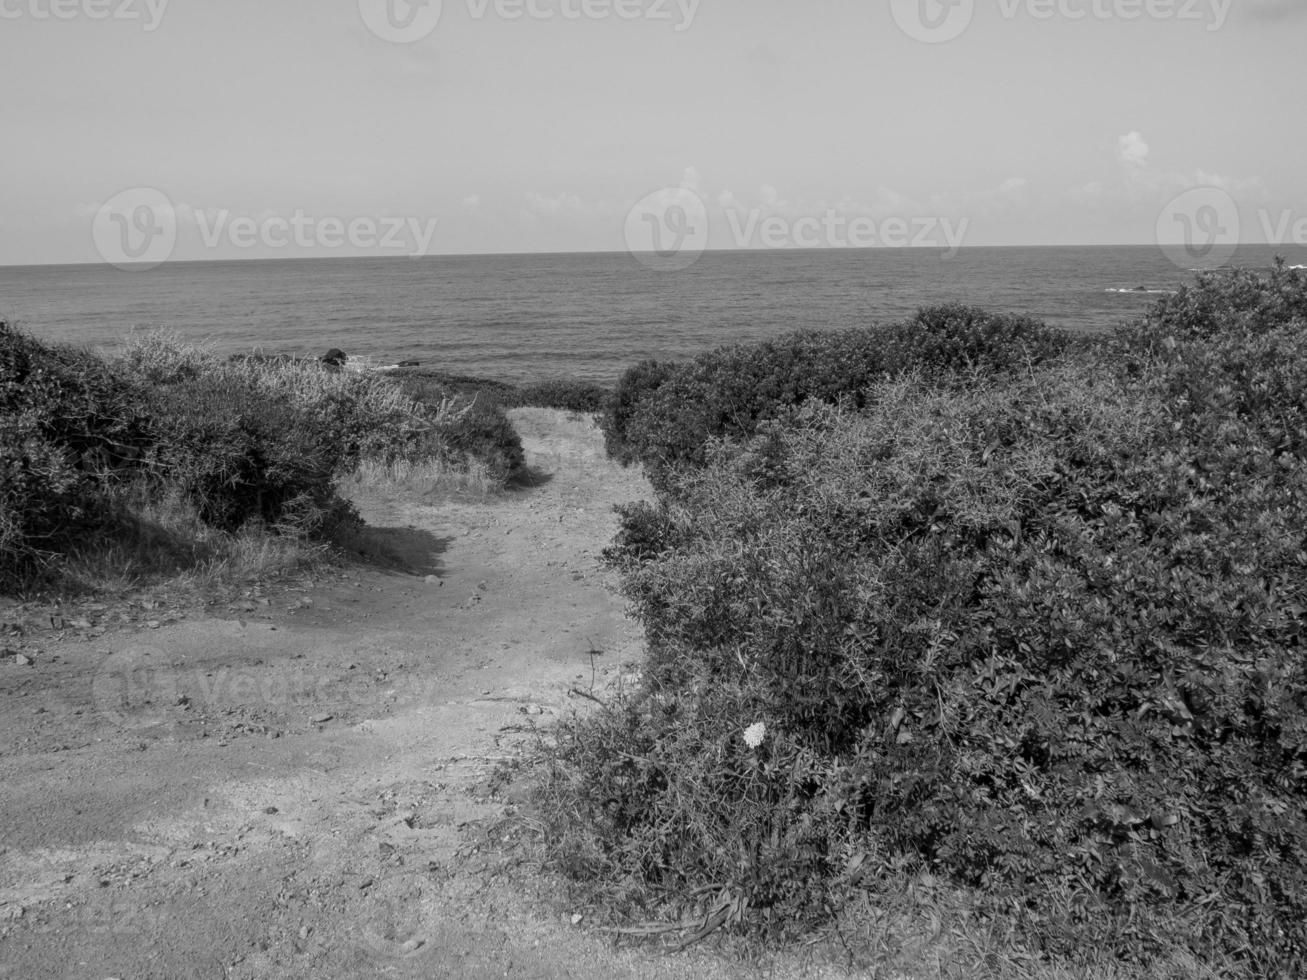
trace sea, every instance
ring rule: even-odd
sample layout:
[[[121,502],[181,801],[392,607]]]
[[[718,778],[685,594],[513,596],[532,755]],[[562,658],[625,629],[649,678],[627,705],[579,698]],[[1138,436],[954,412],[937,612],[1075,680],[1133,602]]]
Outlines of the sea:
[[[928,249],[878,249],[705,252],[691,267],[675,272],[648,267],[626,253],[499,255],[408,258],[342,258],[168,263],[148,271],[125,271],[106,265],[0,267],[0,317],[43,339],[111,349],[136,331],[167,331],[227,354],[257,349],[317,357],[333,347],[377,365],[409,360],[446,372],[517,382],[563,378],[612,383],[626,367],[642,359],[679,360],[721,344],[764,339],[800,329],[838,329],[901,320],[923,306],[956,301],[996,311],[1027,314],[1072,331],[1103,332],[1141,316],[1152,302],[1194,280],[1194,272],[1176,266],[1160,248],[1148,246],[966,248],[949,257]],[[1278,254],[1292,264],[1307,264],[1307,247],[1243,246],[1230,264],[1268,270]]]

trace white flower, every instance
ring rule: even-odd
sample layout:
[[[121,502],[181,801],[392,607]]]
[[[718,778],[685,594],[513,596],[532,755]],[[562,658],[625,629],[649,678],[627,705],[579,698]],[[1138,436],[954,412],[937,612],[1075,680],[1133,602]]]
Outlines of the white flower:
[[[750,748],[757,749],[762,743],[766,736],[766,725],[760,721],[751,725],[744,731],[743,736],[744,741]]]

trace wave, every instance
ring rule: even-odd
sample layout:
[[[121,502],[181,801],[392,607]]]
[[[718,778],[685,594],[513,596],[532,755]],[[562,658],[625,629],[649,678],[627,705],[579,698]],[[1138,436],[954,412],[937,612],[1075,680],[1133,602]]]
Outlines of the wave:
[[[1170,289],[1153,289],[1140,286],[1132,288],[1109,288],[1104,291],[1108,293],[1125,294],[1156,295],[1174,295],[1178,290]]]

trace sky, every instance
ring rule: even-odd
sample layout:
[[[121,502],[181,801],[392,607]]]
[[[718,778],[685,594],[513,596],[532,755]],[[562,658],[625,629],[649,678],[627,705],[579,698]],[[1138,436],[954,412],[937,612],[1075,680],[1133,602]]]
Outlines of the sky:
[[[1307,0],[424,0],[0,0],[0,264],[402,254],[765,247],[1148,244],[1170,235],[1307,243]]]

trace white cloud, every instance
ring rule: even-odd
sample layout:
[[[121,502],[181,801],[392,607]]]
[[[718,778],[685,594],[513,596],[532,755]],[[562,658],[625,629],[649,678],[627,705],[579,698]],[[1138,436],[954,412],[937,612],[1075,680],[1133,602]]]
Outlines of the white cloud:
[[[563,192],[553,195],[547,195],[532,191],[527,193],[525,210],[532,215],[541,216],[555,216],[567,213],[575,214],[584,213],[588,210],[580,197],[574,194]]]
[[[1147,167],[1150,151],[1150,147],[1140,132],[1132,131],[1119,138],[1119,160],[1126,165],[1136,167]]]
[[[1200,169],[1189,171],[1169,171],[1154,167],[1150,160],[1151,150],[1141,133],[1134,131],[1120,137],[1118,158],[1124,169],[1127,193],[1133,196],[1141,194],[1166,198],[1195,187],[1207,186],[1220,188],[1232,194],[1245,195],[1264,194],[1264,189],[1259,178],[1246,178],[1230,177]]]

